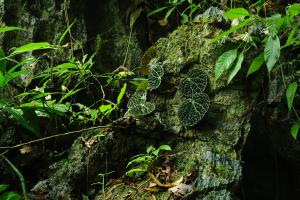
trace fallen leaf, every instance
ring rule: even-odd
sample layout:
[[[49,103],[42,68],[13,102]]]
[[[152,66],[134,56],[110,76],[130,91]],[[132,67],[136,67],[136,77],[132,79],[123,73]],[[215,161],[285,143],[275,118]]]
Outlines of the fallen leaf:
[[[20,153],[24,155],[24,154],[28,154],[28,153],[32,152],[32,147],[30,146],[23,146],[20,150],[19,148]]]
[[[193,187],[192,185],[182,184],[184,183],[180,184],[171,188],[168,189],[168,191],[172,192],[174,195],[179,196],[185,196],[190,193],[193,192]]]
[[[162,19],[157,22],[162,26],[166,26],[168,24],[168,20],[166,19]]]

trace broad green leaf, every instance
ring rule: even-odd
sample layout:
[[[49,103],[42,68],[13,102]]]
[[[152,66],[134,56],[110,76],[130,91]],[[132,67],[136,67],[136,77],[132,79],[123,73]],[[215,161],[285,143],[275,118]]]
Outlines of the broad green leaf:
[[[18,193],[9,191],[10,192],[5,192],[5,193],[0,195],[0,200],[22,200],[22,198]]]
[[[143,9],[142,7],[139,8],[134,10],[130,15],[130,28],[132,29],[136,21],[139,17]]]
[[[149,154],[151,153],[151,152],[155,150],[155,149],[152,144],[151,146],[147,147],[146,151],[148,155]]]
[[[280,56],[280,41],[277,35],[273,36],[269,35],[271,36],[268,36],[265,46],[264,53],[264,59],[266,63],[268,70],[269,74],[278,60]]]
[[[0,193],[1,193],[6,190],[8,189],[9,185],[5,184],[0,184]]]
[[[248,76],[253,73],[259,70],[262,65],[263,65],[264,61],[264,53],[260,53],[257,57],[255,57],[248,70],[247,75]]]
[[[30,70],[23,70],[19,71],[11,73],[6,73],[4,77],[1,71],[0,74],[0,87],[4,87],[5,86],[12,80],[18,77],[19,76],[26,74],[30,72]]]
[[[288,108],[290,111],[293,105],[294,98],[297,90],[297,82],[292,82],[294,83],[289,84],[286,91],[286,95],[288,107]]]
[[[6,72],[6,67],[7,63],[6,59],[1,59],[4,58],[5,58],[5,54],[2,48],[0,48],[0,60],[1,58],[0,63],[0,70],[3,74],[4,73]]]
[[[132,165],[136,165],[142,163],[146,163],[154,159],[154,157],[149,155],[143,154],[140,155],[136,157],[137,158],[131,159],[131,161],[127,164],[127,168]]]
[[[171,151],[173,149],[168,145],[161,145],[159,148],[159,149],[167,151]]]
[[[5,32],[11,31],[15,31],[16,29],[16,31],[23,30],[22,28],[18,27],[7,26],[5,27],[0,28],[0,33]]]
[[[277,34],[281,29],[281,28],[284,24],[285,20],[280,14],[275,14],[270,17],[266,18],[265,19],[265,23],[269,32],[270,32],[270,35],[273,36]]]
[[[298,3],[294,3],[296,4],[292,4],[291,7],[290,5],[287,11],[292,17],[295,16],[299,15],[300,13],[300,4]]]
[[[217,81],[223,73],[227,70],[230,69],[234,62],[237,57],[237,49],[233,49],[225,52],[217,59],[215,67],[215,77]]]
[[[251,18],[247,19],[244,21],[240,23],[236,26],[235,26],[224,32],[220,34],[216,37],[212,39],[212,42],[215,42],[223,38],[224,37],[228,36],[232,33],[248,25],[252,24],[255,20],[254,18]]]
[[[37,50],[48,49],[54,49],[54,47],[50,44],[47,42],[40,42],[36,43],[30,43],[17,48],[13,51],[11,55],[15,55],[19,54],[33,51]]]
[[[99,107],[100,112],[104,114],[104,115],[108,115],[112,110],[112,105],[110,104],[104,105],[104,104]]]
[[[155,149],[155,150],[150,153],[154,155],[157,157],[160,151],[160,149]]]
[[[35,136],[39,136],[39,135],[38,131],[37,133],[33,126],[29,123],[27,119],[25,118],[17,111],[12,107],[5,101],[2,99],[0,99],[0,109],[1,109],[10,114],[23,126],[27,129],[31,131],[31,132],[35,134]]]
[[[249,16],[249,12],[246,9],[242,8],[234,8],[236,9],[231,9],[225,13],[225,16],[231,20],[232,20],[242,17]]]
[[[72,69],[77,67],[77,65],[73,63],[69,62],[68,63],[64,63],[56,66],[52,68],[55,68],[56,70],[60,69],[58,70],[67,70]],[[50,70],[52,69],[47,69]]]
[[[138,174],[143,175],[146,171],[147,173],[147,169],[145,168],[135,168],[131,169],[128,171],[126,173],[127,176],[132,177],[136,176],[136,174]]]
[[[126,91],[127,85],[127,83],[124,83],[122,88],[121,89],[119,94],[117,98],[117,104],[119,105],[121,102],[123,98]]]
[[[168,8],[166,5],[165,7],[161,7],[157,9],[150,12],[147,16],[149,17],[158,13],[159,13]]]
[[[182,13],[181,16],[181,24],[184,24],[189,22],[189,18],[186,14]]]
[[[285,44],[282,48],[284,48],[290,45],[292,45],[295,40],[294,35],[295,37],[296,32],[299,28],[299,26],[294,26],[291,32],[289,33],[288,38]]]
[[[241,53],[239,53],[238,57],[235,63],[234,64],[234,65],[230,70],[228,77],[227,83],[229,84],[239,71],[241,69],[242,63],[244,59],[244,55],[241,51]]]
[[[299,122],[295,123],[294,123],[290,129],[291,136],[296,140],[298,135],[299,129]]]
[[[38,101],[34,101],[27,103],[21,104],[20,107],[21,109],[25,108],[29,108],[42,111],[46,111],[48,113],[54,114],[56,115],[65,116],[68,111],[69,113],[70,109],[70,105],[64,104],[55,103],[55,100],[51,101],[44,101],[46,102]]]

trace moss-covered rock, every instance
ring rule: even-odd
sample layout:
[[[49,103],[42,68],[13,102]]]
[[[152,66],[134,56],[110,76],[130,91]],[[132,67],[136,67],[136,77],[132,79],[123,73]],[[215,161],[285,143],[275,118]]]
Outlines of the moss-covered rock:
[[[169,181],[173,182],[182,176],[184,180],[190,179],[186,182],[187,193],[181,194],[181,198],[196,199],[232,199],[236,191],[235,186],[239,183],[242,168],[240,155],[243,144],[250,128],[250,117],[259,91],[255,84],[247,84],[241,79],[234,80],[231,85],[227,85],[225,80],[216,81],[214,75],[215,61],[221,53],[231,48],[233,44],[228,41],[223,41],[213,44],[210,38],[220,33],[220,30],[211,24],[198,23],[181,26],[167,37],[159,40],[144,57],[143,64],[150,63],[152,59],[156,59],[163,68],[164,75],[158,88],[155,87],[147,91],[147,102],[155,103],[155,110],[149,114],[135,117],[127,117],[117,120],[116,125],[123,127],[127,127],[126,131],[118,130],[117,126],[112,128],[113,138],[109,142],[105,142],[100,145],[93,145],[91,152],[98,152],[89,160],[95,168],[99,162],[108,162],[110,169],[125,173],[126,169],[124,162],[117,161],[116,158],[131,157],[133,152],[140,153],[150,141],[160,144],[169,143],[173,148],[173,155],[168,163],[173,170]],[[180,82],[186,77],[191,69],[205,73],[207,77],[207,86],[195,91],[198,93],[206,93],[210,100],[210,106],[203,119],[193,126],[184,125],[178,116],[179,108],[188,97],[193,96],[194,91],[183,92],[178,89]],[[112,185],[105,188],[105,194],[101,193],[95,199],[107,198],[112,199],[177,199],[176,195],[171,191],[163,187],[157,191],[145,190],[148,184],[148,180],[140,180],[130,184],[124,180],[121,184]],[[57,190],[53,194],[59,194],[57,185],[62,187],[73,180],[83,179],[84,169],[88,164],[86,163],[87,149],[81,155],[82,147],[86,149],[78,139],[74,144],[70,156],[79,153],[70,165],[74,168],[80,167],[79,171],[62,168],[54,175],[55,179],[49,177],[48,181],[55,180],[50,183]],[[98,161],[95,156],[107,151],[110,155],[107,161],[101,156]],[[121,143],[126,144],[126,148],[118,152],[113,147]],[[63,174],[67,174],[67,179],[58,180]],[[68,190],[66,194],[70,194],[72,190]],[[192,83],[197,88],[198,83]],[[97,170],[92,173],[95,177]],[[50,193],[55,190],[50,188]],[[156,169],[152,169],[154,174]]]
[[[164,68],[164,74],[161,85],[156,89],[148,91],[149,101],[156,105],[156,110],[152,113],[137,120],[137,126],[151,134],[150,130],[160,129],[161,136],[174,135],[182,139],[174,143],[176,155],[174,161],[177,177],[181,176],[186,177],[192,173],[196,173],[197,177],[192,181],[193,191],[191,194],[186,194],[186,197],[193,199],[232,199],[235,192],[235,185],[240,181],[242,168],[240,155],[244,140],[250,129],[250,120],[256,99],[259,91],[256,84],[247,84],[241,79],[236,79],[231,85],[227,85],[225,80],[215,81],[214,72],[215,61],[221,53],[231,48],[233,44],[228,41],[224,41],[217,43],[212,43],[208,35],[220,33],[220,30],[210,25],[200,23],[181,26],[166,38],[161,38],[151,50],[155,49],[154,59],[160,60]],[[188,126],[184,125],[178,116],[178,112],[180,105],[186,100],[178,88],[179,83],[186,75],[190,69],[197,69],[203,71],[208,77],[208,87],[204,92],[208,94],[211,104],[206,116],[198,123],[194,126]],[[168,199],[173,195],[166,190],[162,190],[156,193],[132,190],[130,186],[124,186],[112,191],[112,195],[129,196],[138,199],[146,199],[153,194],[158,199]],[[146,58],[151,62],[147,53]]]

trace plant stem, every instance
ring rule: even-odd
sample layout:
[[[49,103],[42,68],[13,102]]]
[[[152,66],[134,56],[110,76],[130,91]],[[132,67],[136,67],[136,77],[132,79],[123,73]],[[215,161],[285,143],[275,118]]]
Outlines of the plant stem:
[[[20,171],[16,168],[14,164],[9,161],[4,155],[1,155],[1,158],[5,160],[15,173],[18,177],[20,182],[23,195],[24,199],[25,200],[29,200],[28,195],[26,191],[25,179],[24,178]]]

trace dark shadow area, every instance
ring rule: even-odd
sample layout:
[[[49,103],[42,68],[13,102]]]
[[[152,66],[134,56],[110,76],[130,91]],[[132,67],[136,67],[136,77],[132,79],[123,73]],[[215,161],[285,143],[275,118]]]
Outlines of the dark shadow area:
[[[268,122],[262,117],[260,113],[256,113],[253,118],[253,123],[252,130],[249,135],[246,142],[242,156],[242,160],[244,161],[242,187],[244,196],[244,200],[257,200],[261,199],[276,200],[281,200],[294,199],[300,195],[300,177],[299,173],[300,169],[299,160],[294,157],[296,150],[290,142],[283,139],[285,134],[290,134],[287,130],[288,125],[280,122]]]

